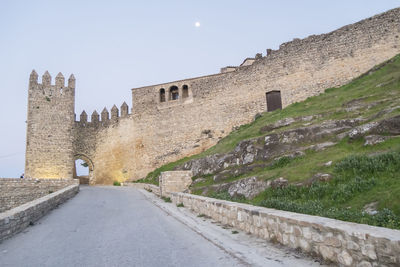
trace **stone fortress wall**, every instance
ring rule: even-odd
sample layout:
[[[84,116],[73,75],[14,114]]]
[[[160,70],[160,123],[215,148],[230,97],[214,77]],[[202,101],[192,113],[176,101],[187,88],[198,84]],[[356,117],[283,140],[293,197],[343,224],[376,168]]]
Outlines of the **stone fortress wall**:
[[[101,114],[101,120],[96,112],[91,116],[92,120],[88,123],[86,111],[81,116],[80,121],[72,121],[71,131],[73,138],[72,152],[68,157],[81,158],[87,161],[91,170],[91,183],[110,183],[115,180],[137,179],[142,178],[149,172],[166,163],[201,152],[215,144],[235,127],[252,121],[255,115],[266,110],[266,93],[273,91],[280,91],[283,107],[321,93],[327,88],[341,86],[364,73],[374,66],[400,53],[400,7],[326,34],[316,35],[282,44],[278,50],[267,50],[267,56],[257,54],[255,58],[248,58],[238,67],[229,67],[221,69],[221,73],[212,75],[132,89],[132,109],[130,115],[127,105],[121,106],[121,116],[115,105],[111,111],[111,119],[106,109]]]

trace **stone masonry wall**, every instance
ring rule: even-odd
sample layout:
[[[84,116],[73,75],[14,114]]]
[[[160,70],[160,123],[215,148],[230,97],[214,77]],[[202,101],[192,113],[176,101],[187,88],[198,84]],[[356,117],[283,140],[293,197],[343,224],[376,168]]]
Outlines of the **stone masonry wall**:
[[[167,172],[162,172],[159,178],[159,184],[160,192],[161,196],[168,196],[172,192],[183,192],[188,189],[190,185],[192,182],[192,172],[190,171],[165,171]]]
[[[301,40],[297,39],[281,45],[279,50],[271,51],[264,57],[257,56],[252,65],[237,67],[235,71],[132,89],[132,113],[119,116],[117,109],[111,112],[111,122],[95,129],[91,125],[80,122],[74,129],[75,142],[74,149],[79,148],[79,153],[88,154],[94,166],[92,183],[109,184],[116,180],[123,181],[129,179],[135,180],[143,177],[149,172],[166,163],[201,152],[217,143],[219,139],[227,135],[233,128],[251,121],[257,113],[266,111],[266,93],[273,90],[280,90],[283,107],[321,93],[327,88],[340,86],[366,72],[374,66],[400,53],[400,7],[351,25],[346,26],[327,34],[312,36]],[[169,90],[173,85],[178,88],[180,97],[176,100],[169,99]],[[166,102],[160,102],[160,89],[166,90]],[[184,99],[183,94],[184,85],[188,87],[188,95]]]
[[[73,184],[53,193],[44,196],[7,211],[0,213],[0,242],[23,230],[31,224],[35,222],[45,215],[51,210],[63,203],[74,196],[79,192],[79,184]]]
[[[325,218],[259,207],[182,193],[171,193],[171,199],[174,204],[181,204],[197,213],[206,215],[217,221],[273,242],[278,242],[284,245],[322,258],[327,261],[346,266],[400,266],[400,231]]]
[[[68,186],[73,185],[79,184],[77,180],[69,179],[32,179],[4,178],[0,178],[0,213],[11,209],[26,203],[50,194]]]
[[[73,178],[74,154],[72,143],[73,139],[72,130],[74,119],[75,87],[75,79],[72,74],[68,81],[68,86],[64,86],[64,78],[60,72],[55,79],[55,84],[52,84],[50,73],[46,72],[42,77],[42,82],[38,83],[38,74],[33,70],[30,76],[28,95],[27,134],[25,173],[25,177],[30,178]]]
[[[111,119],[110,114],[106,108],[104,108],[100,115],[96,110],[91,114],[90,121],[85,111],[82,112],[80,116],[80,120],[74,122],[73,131],[73,142],[74,158],[83,160],[88,164],[89,170],[89,183],[94,185],[93,175],[93,171],[95,168],[93,160],[94,160],[96,156],[97,144],[102,141],[100,134],[108,128],[112,128],[121,123],[125,123],[129,115],[129,106],[124,102],[119,109],[114,105],[111,111]],[[126,179],[119,179],[115,178],[114,180],[122,181]],[[100,164],[100,169],[103,169]],[[96,162],[100,162],[97,159]]]

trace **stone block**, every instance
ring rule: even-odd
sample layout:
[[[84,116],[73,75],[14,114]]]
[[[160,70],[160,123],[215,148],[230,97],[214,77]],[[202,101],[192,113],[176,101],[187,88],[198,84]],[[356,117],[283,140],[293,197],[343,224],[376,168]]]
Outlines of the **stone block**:
[[[375,260],[377,259],[377,255],[376,254],[374,245],[370,244],[366,244],[366,245],[361,246],[361,250],[362,254],[373,260]]]
[[[328,246],[337,247],[341,247],[341,241],[337,238],[333,236],[329,236],[324,239],[324,244]]]
[[[192,172],[190,171],[165,171],[167,172],[162,172],[159,178],[159,183],[160,193],[162,196],[169,193],[176,192],[182,192],[188,189],[190,185],[192,182]]]
[[[339,263],[343,264],[345,266],[351,266],[353,262],[353,260],[350,254],[345,250],[344,250],[338,255],[338,259]]]
[[[328,260],[332,262],[336,262],[336,259],[334,251],[331,248],[324,245],[320,245],[322,246],[319,246],[319,252],[322,257],[326,260]]]
[[[371,263],[366,261],[363,261],[359,263],[358,262],[357,267],[372,267],[372,264]]]

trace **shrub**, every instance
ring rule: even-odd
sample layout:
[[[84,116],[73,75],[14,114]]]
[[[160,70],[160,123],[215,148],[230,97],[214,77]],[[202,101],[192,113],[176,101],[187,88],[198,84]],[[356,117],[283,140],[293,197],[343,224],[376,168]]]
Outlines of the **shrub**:
[[[118,181],[114,181],[113,184],[115,186],[121,186],[121,183]]]
[[[362,156],[351,156],[346,158],[337,164],[335,166],[335,173],[342,174],[348,172],[354,175],[372,175],[378,172],[387,171],[392,171],[396,169],[400,166],[400,152],[391,152],[369,157],[364,155]]]
[[[165,202],[170,203],[172,202],[170,197],[161,197]]]
[[[287,165],[293,161],[295,159],[292,157],[284,156],[280,158],[274,162],[273,163],[270,167],[269,165],[269,169],[272,169],[281,168]]]

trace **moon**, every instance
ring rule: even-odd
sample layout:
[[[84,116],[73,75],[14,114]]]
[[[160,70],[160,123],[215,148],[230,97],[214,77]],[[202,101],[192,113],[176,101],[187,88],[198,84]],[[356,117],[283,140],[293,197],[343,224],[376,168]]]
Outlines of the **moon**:
[[[196,21],[198,22],[195,22],[195,27],[200,27],[201,26],[200,22]]]

